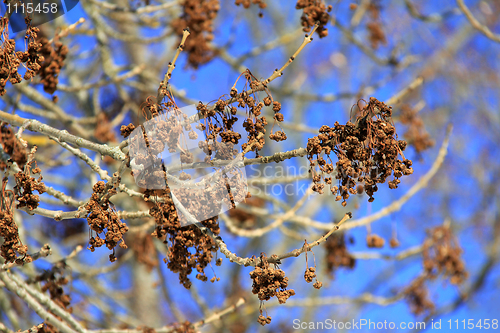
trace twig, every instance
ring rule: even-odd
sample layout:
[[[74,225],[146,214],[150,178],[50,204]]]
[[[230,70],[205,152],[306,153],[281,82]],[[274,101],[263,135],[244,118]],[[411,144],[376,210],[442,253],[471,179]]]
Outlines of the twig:
[[[9,274],[10,279],[16,283],[20,288],[22,288],[42,305],[46,307],[50,311],[65,321],[76,331],[80,333],[85,333],[86,331],[72,316],[69,312],[66,311],[58,305],[46,295],[31,287],[26,284],[15,275],[13,274]]]
[[[15,333],[36,333],[44,327],[44,323],[40,323],[42,324],[35,325],[28,329],[23,331],[19,331]],[[9,333],[14,333],[14,331],[13,331],[8,328],[2,323],[0,321],[0,332]]]
[[[80,147],[89,149],[98,152],[103,155],[111,156],[113,159],[121,161],[125,159],[125,154],[117,147],[110,147],[105,144],[98,144],[93,142],[71,134],[64,130],[60,130],[33,119],[29,119],[29,125],[25,127],[31,131],[42,133],[48,136],[56,137],[62,142],[68,142]],[[10,114],[0,110],[0,120],[4,121],[15,126],[23,126],[28,120],[19,116]]]
[[[500,35],[494,33],[486,26],[481,24],[473,15],[463,1],[464,0],[456,0],[457,3],[459,7],[466,16],[472,26],[483,34],[488,38],[496,42],[500,42]]]
[[[76,122],[74,117],[71,116],[60,107],[50,100],[46,98],[38,91],[32,87],[25,84],[18,84],[13,86],[16,90],[36,103],[51,111],[58,116],[58,120],[62,121],[62,122],[78,135],[83,138],[88,137],[89,131],[86,130]]]
[[[40,251],[25,257],[23,259],[19,259],[12,263],[4,264],[1,269],[5,271],[17,266],[23,266],[27,263],[31,263],[31,262],[43,257],[46,257],[52,254],[52,251],[49,245],[50,244],[45,244],[40,250]]]
[[[118,5],[104,1],[91,0],[91,2],[100,7],[109,10],[119,12],[130,13],[141,14],[146,13],[150,13],[162,10],[167,9],[178,4],[180,1],[174,0],[170,1],[160,5],[149,5],[137,8],[132,8],[122,7]]]
[[[298,209],[300,209],[308,198],[313,192],[311,186],[308,186],[308,189],[302,198],[296,203],[294,207],[289,210],[284,214],[278,218],[272,223],[265,227],[251,230],[247,230],[236,227],[234,224],[230,223],[226,224],[229,230],[233,233],[239,236],[254,238],[256,237],[260,237],[274,229],[282,225],[284,221],[288,219],[296,213]],[[225,215],[221,214],[220,217],[225,220]]]
[[[395,303],[403,297],[402,293],[397,294],[396,296],[390,297],[384,297],[376,296],[372,294],[368,293],[364,293],[357,297],[334,296],[330,297],[318,297],[297,299],[293,299],[287,300],[287,302],[283,304],[280,304],[280,306],[292,307],[311,307],[324,306],[338,304],[344,304],[367,303],[376,304],[382,306],[386,306]],[[269,307],[279,305],[274,302],[267,305]]]
[[[183,30],[183,35],[181,39],[181,41],[178,47],[174,56],[174,59],[169,63],[167,72],[164,77],[163,81],[161,81],[157,94],[157,103],[161,103],[163,99],[167,94],[168,85],[168,81],[171,79],[171,75],[175,67],[175,64],[180,53],[184,48],[186,39],[190,34],[189,29],[187,28]]]
[[[307,154],[307,150],[304,148],[299,148],[290,151],[284,152],[278,152],[274,154],[269,156],[265,156],[257,158],[244,158],[243,161],[244,165],[261,164],[266,164],[272,162],[278,163],[283,161],[289,159],[296,157],[302,157]],[[202,168],[221,167],[231,164],[232,161],[222,160],[213,160],[208,163],[202,162],[196,162],[188,164],[177,165],[169,166],[169,172],[173,172],[181,170],[196,169]]]
[[[194,327],[197,328],[209,323],[210,323],[216,320],[220,320],[221,317],[227,314],[234,312],[235,310],[246,302],[244,298],[239,298],[237,302],[236,303],[229,306],[225,309],[219,312],[216,312],[210,316],[203,320],[201,320],[193,324]],[[162,332],[158,331],[156,332],[160,333]]]
[[[63,322],[58,319],[51,313],[44,308],[35,297],[34,297],[27,291],[28,289],[32,292],[38,293],[22,282],[18,283],[15,280],[13,275],[6,271],[0,271],[0,280],[5,284],[6,288],[12,292],[17,295],[27,303],[33,311],[39,315],[43,319],[47,322],[51,324],[58,329],[61,333],[75,333],[75,330],[72,329]],[[51,302],[51,306],[47,309],[51,311],[58,307],[54,302],[49,299],[47,300]],[[60,313],[61,312],[65,312],[64,317],[72,316],[70,314],[61,309]],[[45,294],[41,296],[46,297]],[[80,331],[83,333],[85,330]]]
[[[146,66],[145,64],[141,64],[136,66],[129,71],[110,79],[104,79],[97,82],[93,83],[84,84],[79,86],[69,86],[61,84],[58,84],[58,90],[69,92],[76,92],[84,90],[88,90],[94,88],[99,88],[109,84],[115,83],[119,83],[140,74],[144,70]]]
[[[314,247],[326,241],[331,234],[336,231],[339,230],[340,226],[346,221],[352,218],[352,213],[348,212],[344,216],[341,221],[334,226],[329,232],[321,237],[317,240],[310,244],[305,243],[302,248],[292,251],[285,255],[279,257],[281,259],[294,256],[295,257],[299,256],[301,253],[309,251]]]
[[[422,76],[419,76],[406,87],[395,95],[390,98],[386,101],[385,100],[385,104],[389,105],[393,105],[401,102],[402,99],[408,94],[414,90],[421,85],[424,81]]]
[[[54,188],[47,186],[45,186],[46,192],[48,194],[59,200],[65,204],[77,207],[84,205],[86,203],[83,201],[79,201],[70,196],[69,196],[62,192],[54,189]]]
[[[282,76],[284,71],[294,60],[306,45],[312,42],[313,38],[312,36],[319,26],[317,22],[314,27],[310,33],[311,34],[305,35],[304,40],[297,50],[289,59],[280,69],[276,69],[270,77],[263,82],[264,87],[265,86],[271,82],[278,77]]]
[[[107,181],[111,180],[111,177],[109,176],[107,171],[102,169],[87,155],[80,150],[76,148],[71,147],[70,145],[64,142],[59,141],[59,139],[55,137],[51,136],[48,137],[70,152],[82,160],[95,172],[99,175],[102,180],[106,180]]]
[[[59,38],[67,36],[71,31],[75,30],[75,29],[78,25],[83,23],[85,22],[85,18],[81,17],[78,21],[70,25],[62,30],[57,34],[55,35]],[[51,44],[54,40],[54,38],[53,38],[48,41],[48,44]]]
[[[402,260],[407,258],[418,254],[422,252],[424,248],[423,245],[418,245],[413,247],[412,247],[405,250],[401,251],[395,255],[385,255],[380,253],[374,252],[351,252],[352,257],[356,259],[366,260],[367,259],[373,259],[396,260]]]
[[[457,8],[455,8],[451,9],[439,14],[434,14],[426,15],[422,14],[418,11],[413,3],[409,0],[405,0],[405,3],[409,13],[413,17],[419,20],[426,22],[439,22],[453,15],[458,15],[461,11]]]

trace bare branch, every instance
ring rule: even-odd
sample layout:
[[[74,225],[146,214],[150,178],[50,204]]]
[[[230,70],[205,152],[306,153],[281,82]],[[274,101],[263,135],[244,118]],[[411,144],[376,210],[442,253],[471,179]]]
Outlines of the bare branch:
[[[456,0],[456,1],[458,5],[469,21],[473,27],[479,31],[483,34],[488,38],[496,42],[500,42],[500,35],[494,33],[486,26],[482,24],[476,19],[468,8],[463,1],[464,0]]]

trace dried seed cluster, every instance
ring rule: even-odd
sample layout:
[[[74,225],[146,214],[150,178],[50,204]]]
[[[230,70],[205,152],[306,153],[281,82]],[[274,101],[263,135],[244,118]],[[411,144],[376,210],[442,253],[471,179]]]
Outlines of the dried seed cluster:
[[[99,141],[103,143],[117,142],[116,136],[110,123],[108,117],[105,113],[101,112],[96,117],[96,126],[94,132],[94,137]]]
[[[336,268],[341,267],[345,267],[350,269],[354,268],[356,261],[354,257],[348,252],[346,245],[345,234],[343,233],[333,233],[328,239],[325,244],[325,249],[326,269],[328,273],[332,274]]]
[[[8,82],[15,84],[19,83],[23,80],[29,80],[39,74],[45,91],[51,94],[57,90],[58,76],[63,65],[68,51],[68,48],[58,41],[55,36],[54,47],[50,44],[48,39],[44,37],[38,38],[39,29],[35,27],[31,26],[31,19],[26,15],[25,20],[27,27],[25,38],[27,42],[27,51],[15,51],[15,40],[8,38],[8,18],[4,17],[0,19],[0,28],[2,32],[1,39],[2,44],[0,50],[0,96],[6,93],[5,87]],[[27,70],[22,78],[19,72],[19,68],[22,63]]]
[[[369,234],[368,236],[367,234],[366,240],[367,246],[371,248],[381,248],[383,247],[385,243],[385,239],[375,234]]]
[[[369,40],[372,48],[377,49],[380,44],[385,45],[387,44],[387,41],[380,17],[381,6],[378,0],[375,0],[370,2],[368,6],[368,12],[371,19],[366,26],[369,33]]]
[[[45,186],[41,179],[43,179],[41,175],[38,179],[31,177],[30,173],[37,174],[42,171],[38,167],[32,170],[31,169],[32,164],[36,162],[30,160],[25,166],[25,171],[16,173],[15,176],[16,185],[14,189],[18,202],[17,208],[26,207],[30,210],[36,209],[38,206],[40,200],[38,195],[33,194],[33,191],[37,190],[39,194],[43,194],[45,191]]]
[[[242,125],[247,133],[247,142],[243,143],[241,147],[244,152],[250,144],[253,150],[259,157],[259,152],[263,147],[265,143],[266,126],[269,125],[266,117],[262,115],[262,109],[267,106],[271,106],[274,113],[274,119],[273,128],[285,119],[281,112],[281,104],[273,99],[266,88],[267,96],[260,102],[256,93],[263,84],[248,70],[241,74],[245,77],[244,88],[240,94],[236,87],[237,81],[230,90],[230,99],[227,99],[223,96],[217,100],[212,108],[207,105],[200,102],[196,107],[202,118],[206,119],[205,124],[201,124],[202,128],[206,132],[207,144],[200,143],[200,147],[210,154],[213,149],[211,141],[220,138],[223,143],[238,144],[242,135],[232,129],[238,119],[235,115],[237,114],[237,108],[245,109],[247,116]],[[273,133],[271,128],[270,140],[278,141],[286,140],[286,134],[281,130]],[[237,102],[237,106],[231,106],[231,102]]]
[[[186,321],[180,324],[174,324],[174,328],[172,332],[175,333],[194,333],[198,332],[194,327],[192,323],[188,321]]]
[[[39,53],[42,45],[35,40],[40,29],[31,26],[31,20],[28,16],[24,19],[27,26],[25,37],[28,43],[28,48],[25,52],[19,51],[15,51],[15,39],[9,39],[8,28],[8,23],[9,21],[7,17],[2,17],[0,20],[0,28],[2,32],[1,36],[0,59],[0,97],[6,93],[5,87],[7,83],[16,84],[21,82],[23,78],[18,71],[21,64],[24,63],[25,70],[24,79],[28,80],[35,76],[40,69],[44,58]]]
[[[204,281],[208,281],[204,271],[213,258],[213,252],[217,252],[217,246],[212,238],[203,234],[197,226],[193,225],[182,227],[174,204],[170,196],[170,191],[167,187],[167,190],[155,190],[157,191],[146,190],[145,196],[145,200],[149,200],[152,195],[162,198],[164,202],[156,202],[154,206],[150,209],[150,215],[154,217],[156,224],[155,230],[152,235],[163,241],[167,245],[169,250],[168,258],[164,259],[169,269],[174,273],[178,273],[180,282],[185,288],[189,289],[192,283],[188,277],[194,268],[198,273],[195,278]],[[205,226],[209,228],[216,236],[220,231],[217,217],[200,222]],[[181,202],[183,198],[178,198]],[[188,207],[188,203],[184,203]]]
[[[324,4],[322,0],[298,0],[296,4],[296,9],[298,10],[302,9],[303,13],[301,17],[301,23],[304,28],[303,29],[304,32],[310,32],[312,27],[319,21],[319,26],[316,32],[317,32],[320,38],[326,37],[328,34],[328,29],[324,26],[329,22],[330,16],[328,13],[332,10],[332,6],[330,4],[328,7]]]
[[[311,283],[314,279],[316,279],[316,282],[313,284],[314,288],[319,289],[322,287],[322,282],[318,281],[316,278],[317,277],[316,272],[316,267],[308,267],[305,272],[304,274],[304,278],[307,283]]]
[[[245,9],[251,8],[250,7],[252,4],[257,5],[260,9],[264,9],[268,6],[267,5],[264,1],[265,0],[235,0],[235,5],[240,6],[238,5],[242,5]]]
[[[18,227],[14,221],[13,214],[13,209],[14,193],[11,191],[6,189],[8,178],[4,176],[2,183],[2,192],[0,198],[0,235],[3,239],[3,242],[0,248],[1,256],[4,258],[6,262],[12,262],[16,261],[17,256],[23,256],[26,262],[26,258],[28,249],[27,245],[23,245],[19,237]]]
[[[220,8],[219,0],[187,0],[182,4],[183,12],[179,18],[173,20],[171,24],[175,34],[182,36],[183,29],[190,28],[190,36],[186,41],[183,48],[188,54],[188,65],[195,68],[210,61],[214,57],[214,52],[209,43],[214,39],[213,30],[214,21]]]
[[[430,314],[434,311],[435,307],[434,303],[429,299],[429,293],[427,288],[425,285],[425,278],[416,278],[411,284],[404,292],[406,300],[409,303],[411,312],[417,315],[426,314]]]
[[[252,293],[258,295],[259,300],[264,301],[268,300],[275,296],[277,297],[280,304],[285,303],[288,298],[295,295],[295,291],[292,289],[287,290],[288,282],[288,277],[285,276],[285,272],[277,267],[277,264],[272,267],[270,266],[266,256],[263,252],[261,255],[261,263],[256,266],[254,270],[250,272],[250,276],[253,281],[252,288]],[[258,321],[261,325],[269,324],[272,318],[268,315],[265,319],[261,312]]]
[[[19,167],[22,169],[27,161],[27,153],[25,147],[17,140],[13,131],[11,127],[6,123],[0,121],[0,143],[2,146],[4,152],[9,155],[14,162],[16,162]],[[2,158],[0,161],[0,170],[6,170],[7,164]]]
[[[63,66],[68,52],[68,47],[64,45],[58,40],[58,36],[56,36],[52,45],[47,38],[44,37],[39,39],[39,45],[41,45],[40,54],[44,58],[39,72],[44,89],[45,92],[52,94],[57,90],[58,77]]]
[[[404,136],[409,145],[413,146],[418,154],[429,148],[434,146],[435,142],[430,135],[426,130],[423,121],[416,111],[408,105],[403,105],[401,109],[401,123],[408,126],[407,130],[404,134]]]
[[[125,138],[127,138],[135,129],[135,125],[131,123],[128,123],[130,124],[126,126],[124,125],[121,126],[120,131],[121,135]]]
[[[433,229],[429,232],[429,237],[424,244],[423,259],[424,270],[433,278],[440,274],[450,278],[450,282],[455,285],[462,284],[467,278],[468,274],[465,268],[465,265],[461,257],[462,251],[456,239],[448,226],[440,226]]]
[[[108,249],[113,250],[113,252],[109,257],[111,262],[117,261],[114,252],[114,248],[118,245],[122,248],[127,248],[123,236],[129,230],[126,224],[120,221],[114,209],[114,205],[109,201],[109,197],[117,193],[114,188],[110,188],[102,181],[98,181],[93,187],[93,193],[85,208],[88,212],[87,221],[90,229],[97,234],[89,239],[89,248],[93,253],[96,248],[106,244]],[[104,239],[100,236],[103,232],[105,234]]]
[[[361,192],[355,187],[360,184],[369,197],[369,203],[374,200],[373,195],[378,189],[377,183],[385,183],[388,177],[393,176],[393,180],[388,182],[389,188],[393,189],[397,188],[400,182],[399,178],[413,173],[412,161],[404,158],[403,152],[407,146],[406,141],[398,140],[395,128],[391,120],[392,108],[372,97],[354,123],[349,121],[346,125],[340,125],[337,121],[332,128],[326,125],[320,128],[319,135],[308,140],[307,148],[314,185],[313,190],[322,194],[325,184],[321,183],[322,178],[330,188],[331,193],[336,196],[336,201],[344,200],[341,205],[345,206],[350,195]],[[338,186],[333,186],[331,175],[334,171],[333,163],[329,157],[332,152],[337,156],[336,171],[335,177],[338,181]],[[326,155],[326,159],[322,156],[322,152]],[[397,157],[402,156],[402,161]]]

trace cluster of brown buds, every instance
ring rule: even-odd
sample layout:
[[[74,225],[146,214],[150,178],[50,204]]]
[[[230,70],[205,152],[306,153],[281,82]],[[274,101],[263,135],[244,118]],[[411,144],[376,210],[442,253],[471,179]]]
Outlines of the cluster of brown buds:
[[[369,102],[361,111],[354,123],[350,121],[344,126],[336,122],[333,127],[325,125],[320,128],[319,135],[308,140],[307,149],[314,185],[313,190],[322,194],[325,184],[329,186],[332,194],[336,196],[336,201],[343,200],[342,205],[346,206],[346,201],[351,194],[366,192],[369,197],[369,203],[374,200],[373,195],[378,189],[377,183],[385,183],[387,179],[392,176],[394,180],[388,181],[389,188],[393,189],[397,188],[400,182],[399,178],[413,173],[412,161],[405,158],[403,154],[407,143],[403,140],[398,140],[395,128],[391,120],[392,108],[372,97]],[[330,156],[332,152],[337,156],[335,179],[339,180],[338,185],[334,186],[332,174],[334,174],[335,168]]]
[[[23,80],[28,80],[35,76],[39,71],[44,58],[40,53],[41,45],[36,39],[39,29],[31,26],[31,20],[27,15],[25,21],[27,28],[25,38],[27,41],[27,51],[15,51],[15,39],[9,39],[8,27],[9,19],[5,17],[0,18],[1,41],[0,54],[0,96],[6,93],[5,87],[8,81],[12,84],[18,84]],[[23,78],[18,71],[21,64],[27,69]]]
[[[31,176],[31,173],[36,174],[42,173],[41,172],[40,168],[37,167],[31,170],[32,165],[36,161],[29,161],[25,166],[25,172],[21,171],[15,174],[16,185],[14,188],[18,202],[17,208],[26,207],[30,210],[36,209],[38,206],[40,200],[38,195],[32,193],[36,190],[40,194],[44,193],[46,189],[41,176],[37,179]]]
[[[45,91],[51,94],[55,92],[57,88],[58,78],[60,71],[64,64],[64,61],[68,52],[68,48],[59,41],[56,35],[53,47],[46,37],[39,38],[39,28],[32,26],[30,17],[26,15],[25,20],[27,28],[25,35],[25,39],[27,44],[26,51],[15,51],[15,39],[9,39],[8,30],[9,19],[6,16],[0,19],[1,40],[0,55],[0,96],[6,93],[5,87],[8,81],[12,84],[17,84],[25,80],[29,80],[39,74]],[[22,77],[19,71],[21,65],[27,69]]]
[[[195,277],[203,282],[209,280],[203,270],[210,264],[213,257],[213,253],[217,251],[217,247],[214,240],[211,237],[204,235],[198,227],[194,225],[183,226],[170,194],[170,190],[167,186],[167,190],[146,190],[145,197],[145,201],[150,201],[153,195],[157,197],[162,198],[164,202],[155,202],[154,206],[150,208],[150,215],[155,218],[156,225],[155,230],[152,235],[165,243],[168,247],[168,257],[163,260],[172,272],[179,274],[179,282],[187,289],[191,288],[192,283],[189,276],[195,269],[198,273]],[[208,228],[217,236],[220,231],[218,223],[218,218],[216,217],[199,222],[204,226]],[[188,200],[182,203],[189,209]]]
[[[455,285],[462,284],[467,278],[468,274],[465,268],[465,265],[461,257],[462,251],[456,239],[452,233],[448,225],[433,228],[429,233],[429,238],[424,242],[423,261],[424,269],[432,278],[440,274],[450,278],[450,282]]]
[[[215,53],[210,44],[214,37],[213,33],[214,25],[214,20],[216,19],[220,6],[219,0],[185,0],[182,5],[183,12],[179,18],[172,20],[171,26],[177,35],[182,36],[183,30],[189,27],[191,35],[186,41],[183,47],[188,54],[188,65],[194,68],[198,68],[199,66],[208,62],[214,57]]]
[[[428,289],[425,284],[426,279],[422,277],[419,277],[412,282],[409,287],[406,288],[404,292],[405,298],[409,304],[411,312],[416,315],[430,314],[435,310],[435,305],[429,297],[429,293]]]
[[[325,256],[327,267],[326,271],[332,275],[335,269],[339,267],[344,267],[352,269],[354,268],[356,261],[354,257],[350,254],[346,246],[345,233],[335,233],[329,237],[325,244]]]
[[[111,262],[117,261],[115,256],[114,249],[118,244],[122,248],[127,248],[123,238],[124,234],[129,230],[126,224],[120,221],[112,203],[109,201],[109,197],[117,193],[114,188],[109,189],[103,181],[98,181],[93,187],[93,193],[89,201],[85,206],[85,208],[88,212],[87,221],[90,229],[96,233],[96,235],[91,237],[89,243],[89,249],[93,252],[98,247],[106,245],[108,249],[113,250],[113,252],[109,257]],[[105,234],[104,239],[100,236],[103,232]]]
[[[39,52],[43,60],[39,72],[44,89],[45,92],[52,94],[57,90],[58,78],[69,50],[67,46],[62,44],[59,40],[58,36],[56,36],[52,45],[47,38],[44,37],[39,39]]]
[[[21,242],[19,235],[19,231],[14,219],[13,211],[14,197],[13,191],[6,189],[8,178],[4,177],[2,181],[2,186],[0,196],[0,235],[3,239],[3,242],[0,248],[0,255],[4,258],[6,262],[13,262],[17,260],[18,255],[22,256],[26,259],[28,247]]]
[[[417,110],[406,104],[401,107],[401,115],[400,119],[402,124],[407,125],[407,130],[404,134],[404,138],[405,138],[409,145],[413,146],[417,153],[421,153],[425,150],[435,145],[434,141],[426,130],[422,119],[419,115]]]
[[[295,291],[292,289],[287,290],[288,282],[288,277],[285,276],[285,272],[277,267],[277,264],[271,267],[264,253],[262,253],[260,258],[261,262],[250,274],[251,279],[253,280],[252,289],[253,294],[257,294],[260,301],[265,301],[270,299],[275,296],[277,297],[280,304],[285,303],[288,298],[295,295]],[[265,319],[261,312],[258,321],[261,325],[269,324],[272,318],[268,315]]]
[[[330,16],[328,13],[332,10],[332,5],[326,6],[322,0],[298,0],[295,8],[298,10],[302,9],[303,13],[301,17],[301,21],[303,28],[303,32],[310,32],[312,27],[319,21],[319,26],[316,32],[317,32],[320,38],[326,37],[328,34],[328,29],[324,26],[329,22]]]
[[[23,168],[27,161],[28,156],[26,148],[22,145],[20,141],[16,138],[13,129],[6,123],[0,121],[0,144],[2,149],[4,153],[8,154],[13,161],[16,162],[19,167]],[[0,159],[0,170],[4,171],[8,164],[4,159]]]

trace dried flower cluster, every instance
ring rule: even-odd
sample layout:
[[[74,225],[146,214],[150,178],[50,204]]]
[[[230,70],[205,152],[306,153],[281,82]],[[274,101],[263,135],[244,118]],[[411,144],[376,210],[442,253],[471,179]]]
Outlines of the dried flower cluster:
[[[56,36],[52,45],[47,38],[44,37],[39,39],[39,43],[41,46],[40,53],[44,60],[43,61],[39,72],[44,89],[45,92],[52,94],[57,90],[58,77],[63,66],[68,52],[68,47],[60,42]]]
[[[94,137],[99,141],[105,143],[113,142],[117,142],[116,136],[110,123],[107,115],[103,111],[96,116],[96,126],[94,132]]]
[[[285,303],[288,298],[295,295],[295,291],[292,289],[287,290],[288,284],[288,277],[285,276],[285,272],[277,267],[277,264],[272,267],[270,266],[266,256],[263,252],[260,257],[261,261],[250,274],[251,279],[253,280],[252,289],[253,294],[258,295],[259,300],[264,301],[268,300],[275,296],[277,297],[280,304]],[[265,319],[261,312],[258,321],[261,325],[269,324],[272,318],[268,315]]]
[[[322,194],[325,184],[321,183],[322,178],[330,188],[331,193],[336,196],[336,201],[344,200],[341,205],[345,206],[350,195],[360,191],[355,187],[359,184],[363,186],[363,190],[369,195],[369,203],[374,200],[373,195],[378,189],[377,183],[385,183],[388,177],[393,176],[393,180],[388,182],[389,188],[393,189],[397,188],[400,182],[399,178],[413,173],[412,161],[404,158],[403,152],[407,145],[405,141],[397,139],[396,130],[391,120],[392,108],[372,97],[354,123],[349,121],[346,125],[340,125],[337,121],[332,128],[326,125],[320,127],[319,135],[308,140],[307,148],[314,185],[313,190]],[[330,158],[332,151],[337,157],[335,179],[339,181],[338,186],[334,186],[332,176],[335,169]],[[326,155],[326,159],[322,156],[322,152]],[[402,156],[402,161],[397,157]]]
[[[42,45],[36,41],[37,35],[39,29],[31,26],[31,20],[28,16],[24,19],[27,26],[25,37],[25,39],[28,43],[26,51],[15,51],[15,39],[9,39],[8,28],[9,21],[7,17],[0,18],[1,39],[0,56],[0,97],[6,93],[5,87],[8,81],[12,84],[17,84],[23,80],[28,80],[34,77],[39,71],[44,58],[40,53],[41,47]],[[23,77],[19,72],[19,68],[21,64],[27,69]]]
[[[304,274],[304,278],[307,283],[311,283],[315,278],[316,280],[317,281],[313,284],[314,288],[319,289],[322,287],[322,282],[318,281],[317,278],[316,271],[316,267],[308,267],[305,272]]]
[[[93,187],[93,193],[89,201],[85,206],[85,208],[88,212],[87,221],[90,229],[97,234],[89,239],[89,249],[93,252],[98,247],[106,245],[108,249],[113,250],[113,252],[109,257],[111,262],[117,261],[114,252],[114,248],[118,245],[122,248],[127,248],[123,236],[129,230],[126,224],[120,221],[114,209],[114,205],[109,201],[109,197],[116,193],[115,188],[108,188],[106,184],[102,181],[98,181]],[[99,235],[105,233],[104,239]]]
[[[369,33],[369,40],[372,48],[377,49],[380,44],[385,45],[387,44],[386,36],[380,18],[381,5],[380,5],[378,0],[372,0],[368,7],[368,12],[371,19],[366,26]]]
[[[31,177],[31,172],[34,174],[38,174],[42,171],[37,167],[31,170],[32,164],[37,162],[31,161],[26,163],[24,172],[22,171],[15,174],[16,185],[14,189],[18,202],[17,208],[26,207],[30,210],[36,209],[38,206],[40,200],[38,195],[32,193],[36,190],[39,194],[43,194],[45,191],[45,186],[42,180],[42,175],[37,179]]]
[[[429,293],[427,288],[425,285],[425,279],[421,277],[416,279],[411,283],[409,287],[405,289],[404,293],[405,297],[409,304],[411,312],[416,315],[429,314],[433,312],[435,308],[434,304],[429,298]]]
[[[330,4],[328,7],[324,4],[322,0],[298,0],[296,4],[296,10],[302,9],[303,13],[301,17],[301,21],[303,28],[303,32],[310,32],[312,27],[319,21],[319,26],[316,32],[317,32],[320,38],[326,37],[328,34],[328,29],[324,26],[329,22],[330,16],[328,13],[332,10],[332,6]]]
[[[154,217],[156,224],[155,230],[152,235],[163,241],[168,247],[168,258],[164,259],[169,269],[173,272],[179,274],[179,281],[185,288],[189,289],[192,283],[188,277],[194,268],[198,273],[195,278],[204,281],[208,281],[204,271],[213,258],[213,252],[217,252],[217,246],[212,238],[203,234],[197,226],[193,225],[182,227],[176,208],[170,196],[170,191],[167,187],[167,190],[154,191],[155,196],[162,198],[164,202],[156,202],[154,206],[150,209],[150,215]],[[200,222],[207,227],[217,236],[220,231],[217,217]],[[147,189],[145,195],[145,200],[147,200],[153,195],[153,191]]]
[[[22,169],[27,161],[27,153],[25,147],[17,140],[13,131],[11,127],[6,123],[0,121],[0,143],[2,146],[4,153],[8,154],[13,161],[17,163],[17,164]],[[2,158],[0,161],[0,170],[6,170],[7,164]]]
[[[186,0],[183,4],[183,14],[178,18],[173,20],[171,24],[174,31],[177,35],[181,36],[184,29],[189,28],[191,35],[186,41],[183,49],[188,53],[188,65],[195,68],[210,61],[214,57],[214,52],[209,43],[214,39],[213,30],[213,22],[220,8],[219,0]]]
[[[350,269],[354,268],[356,261],[354,257],[348,252],[346,245],[345,234],[343,233],[333,233],[328,239],[325,243],[325,249],[326,269],[328,273],[332,274],[336,268],[341,267],[345,267]]]
[[[225,99],[224,96],[218,99],[212,108],[207,105],[200,102],[197,107],[200,117],[205,118],[206,122],[201,125],[206,134],[207,144],[200,143],[200,148],[204,149],[209,156],[213,150],[210,141],[214,141],[219,138],[222,143],[238,144],[241,138],[241,134],[233,130],[233,126],[239,120],[236,116],[238,107],[246,110],[247,118],[242,122],[243,127],[247,133],[247,142],[243,143],[241,147],[244,152],[250,144],[253,148],[249,151],[254,151],[259,157],[259,152],[264,146],[267,121],[266,117],[261,114],[264,107],[272,105],[272,109],[274,113],[274,119],[273,128],[285,119],[281,112],[281,104],[273,99],[268,91],[263,101],[259,101],[257,94],[255,92],[263,83],[257,79],[248,70],[243,73],[245,80],[245,84],[242,92],[238,93],[236,87],[237,81],[232,87],[230,93],[230,99]],[[273,133],[271,128],[270,139],[278,142],[286,139],[286,134],[281,130]],[[237,102],[237,106],[231,106],[230,102]]]
[[[429,148],[434,146],[435,142],[430,135],[426,130],[423,121],[416,110],[412,109],[410,106],[405,104],[401,109],[401,123],[408,126],[407,130],[404,134],[404,136],[409,145],[413,146],[418,154]]]
[[[120,134],[125,138],[126,138],[134,131],[135,127],[135,125],[131,123],[128,125],[122,125],[120,129]]]
[[[7,262],[14,262],[18,255],[24,257],[27,255],[28,247],[22,243],[19,237],[19,232],[16,223],[14,222],[13,213],[14,193],[11,191],[6,189],[8,178],[4,176],[2,183],[2,190],[0,198],[0,235],[3,239],[3,242],[0,248],[1,255],[5,260]]]
[[[252,4],[257,5],[260,9],[264,9],[268,6],[267,5],[264,1],[265,0],[235,0],[235,5],[240,6],[238,5],[242,5],[245,9],[251,8],[250,7]]]
[[[130,138],[131,150],[138,151],[133,160],[136,165],[153,165],[143,171],[143,179],[138,185],[151,189],[145,189],[144,200],[153,204],[149,212],[156,222],[155,230],[152,235],[168,245],[168,257],[164,259],[171,271],[179,274],[179,281],[185,288],[189,289],[192,283],[188,277],[194,269],[199,273],[195,277],[203,281],[209,280],[203,271],[210,263],[217,248],[213,239],[206,235],[195,225],[187,225],[183,222],[187,217],[182,215],[175,207],[168,184],[166,170],[161,168],[163,161],[160,156],[163,151],[167,149],[170,153],[179,152],[181,163],[192,163],[195,157],[186,145],[186,140],[198,140],[198,135],[192,128],[187,116],[176,106],[172,97],[167,93],[167,102],[156,104],[152,98],[148,98],[143,108],[143,113],[146,118],[151,118],[153,126],[141,126],[142,136],[136,135]],[[181,187],[174,190],[176,197],[188,212],[203,211],[206,215],[216,217],[203,220],[201,224],[209,228],[216,235],[220,232],[217,217],[220,207],[212,204],[214,196],[227,190],[227,183],[221,182],[216,182],[213,187],[203,190],[197,190]],[[214,135],[211,146],[206,139],[198,142],[199,147],[203,150],[209,160],[214,152],[214,157],[228,160],[233,157],[233,151],[224,149]],[[122,134],[127,136],[134,130],[133,125],[122,126]],[[191,176],[182,171],[177,181],[189,180]],[[144,138],[147,148],[137,149]],[[136,174],[140,171],[132,169],[132,173]],[[240,195],[234,191],[232,195]],[[207,211],[206,206],[213,209]],[[184,131],[189,132],[186,137]],[[152,200],[157,198],[162,200]]]
[[[368,236],[367,234],[366,240],[367,246],[371,248],[381,248],[384,246],[385,242],[385,240],[381,237],[375,234],[369,234]]]
[[[452,284],[457,285],[462,284],[467,278],[468,274],[465,268],[465,265],[461,257],[462,251],[456,239],[451,232],[449,226],[440,226],[433,229],[429,232],[429,238],[424,242],[423,260],[424,270],[433,278],[440,274],[446,277],[449,277]]]
[[[255,5],[259,7],[260,10],[258,15],[261,19],[264,15],[263,14],[262,8],[263,9],[267,8],[267,2],[266,4],[265,0],[235,0],[235,5],[240,6],[238,5],[242,5],[245,9],[247,9],[251,7],[251,5]]]
[[[185,321],[185,322],[178,324],[174,324],[173,333],[194,333],[198,332],[194,327],[192,323],[188,321]]]

